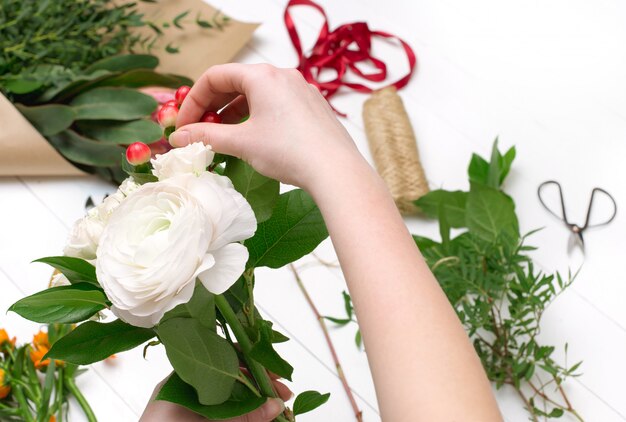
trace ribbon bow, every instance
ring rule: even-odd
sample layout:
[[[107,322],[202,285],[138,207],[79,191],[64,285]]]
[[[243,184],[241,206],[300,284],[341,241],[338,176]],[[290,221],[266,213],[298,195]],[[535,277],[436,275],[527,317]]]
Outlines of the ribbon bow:
[[[307,81],[318,88],[323,96],[328,100],[343,86],[358,92],[369,93],[374,89],[362,84],[344,81],[345,74],[350,70],[363,79],[374,82],[383,82],[387,77],[387,67],[383,61],[372,56],[370,51],[373,37],[389,38],[398,40],[406,53],[409,65],[409,72],[404,77],[389,85],[400,89],[407,85],[414,71],[416,63],[416,55],[406,42],[394,35],[386,32],[370,30],[366,22],[357,22],[341,25],[334,30],[330,31],[326,14],[321,6],[310,0],[290,0],[285,10],[284,20],[293,45],[299,57],[299,63],[297,67]],[[291,7],[299,5],[313,7],[322,14],[324,21],[316,42],[309,56],[304,54],[298,32],[289,11]],[[319,77],[323,69],[333,69],[336,73],[336,78],[329,81],[320,81]],[[371,73],[364,73],[356,65],[361,62],[369,62],[377,69]],[[342,116],[346,115],[338,112]]]

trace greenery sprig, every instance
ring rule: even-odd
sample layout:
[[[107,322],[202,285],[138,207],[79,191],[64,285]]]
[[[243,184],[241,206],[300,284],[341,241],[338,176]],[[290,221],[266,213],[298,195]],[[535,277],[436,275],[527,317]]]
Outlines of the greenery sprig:
[[[538,339],[542,315],[551,302],[573,282],[574,276],[563,277],[559,273],[546,274],[538,270],[526,252],[536,249],[525,242],[532,232],[521,237],[513,199],[502,191],[502,185],[511,168],[516,152],[514,147],[501,154],[495,141],[489,162],[474,153],[468,171],[470,191],[434,190],[415,202],[426,215],[439,221],[441,241],[437,241],[420,236],[414,236],[415,241],[468,333],[490,380],[499,388],[505,385],[511,386],[519,396],[533,421],[543,418],[556,418],[568,413],[578,419],[583,420],[572,405],[563,387],[567,378],[577,376],[581,361],[571,365],[557,363],[553,357],[555,346],[541,344]],[[346,305],[347,318],[327,318],[343,326],[353,321],[350,308]],[[452,229],[460,230],[459,234],[452,236]],[[567,357],[567,347],[565,343],[564,350]]]
[[[506,384],[512,386],[521,398],[532,419],[559,417],[566,413],[583,420],[571,404],[563,388],[564,380],[576,375],[581,361],[570,366],[557,363],[553,357],[555,347],[541,344],[538,340],[542,315],[551,302],[573,282],[574,277],[570,274],[565,278],[558,273],[546,274],[536,268],[527,252],[536,248],[526,245],[526,240],[533,232],[520,236],[514,201],[501,188],[515,157],[515,147],[502,154],[498,151],[496,139],[489,162],[474,153],[468,169],[470,185],[470,192],[436,190],[419,199],[416,203],[428,216],[439,219],[441,242],[417,236],[415,240],[470,336],[489,378],[499,388]],[[462,229],[461,233],[452,238],[451,228]],[[564,348],[567,355],[567,343]]]

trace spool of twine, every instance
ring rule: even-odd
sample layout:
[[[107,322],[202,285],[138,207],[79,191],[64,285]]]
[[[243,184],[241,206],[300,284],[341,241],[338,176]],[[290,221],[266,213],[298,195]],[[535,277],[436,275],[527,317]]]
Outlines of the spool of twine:
[[[429,192],[427,180],[419,158],[416,139],[409,119],[401,99],[394,87],[389,87],[374,92],[364,105],[363,116],[370,149],[378,172],[386,183],[395,202],[401,213],[407,215],[416,213],[418,209],[412,202]]]

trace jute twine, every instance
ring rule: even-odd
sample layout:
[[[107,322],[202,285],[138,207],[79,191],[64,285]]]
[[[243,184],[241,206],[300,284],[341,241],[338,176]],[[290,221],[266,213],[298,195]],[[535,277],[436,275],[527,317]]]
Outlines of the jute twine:
[[[397,206],[402,214],[414,214],[419,210],[412,202],[427,193],[429,189],[425,174],[419,158],[416,140],[411,124],[401,99],[394,87],[388,87],[373,93],[364,105],[363,112],[365,127],[370,149],[378,172],[386,183]]]

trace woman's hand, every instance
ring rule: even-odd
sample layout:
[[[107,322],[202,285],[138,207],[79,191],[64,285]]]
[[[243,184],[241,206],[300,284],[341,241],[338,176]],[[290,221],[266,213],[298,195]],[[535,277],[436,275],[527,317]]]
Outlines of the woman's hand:
[[[169,376],[156,386],[148,404],[139,422],[159,422],[166,421],[189,422],[205,422],[209,420],[181,406],[167,401],[155,400],[156,396],[166,381]],[[264,405],[257,409],[245,415],[236,418],[220,421],[223,422],[270,422],[283,412],[284,408],[284,401],[290,400],[292,393],[288,387],[277,380],[277,376],[270,373],[274,387],[281,399],[268,399]]]
[[[217,152],[236,156],[243,159],[264,175],[309,190],[320,172],[334,172],[338,166],[346,167],[350,162],[363,160],[351,138],[323,97],[315,87],[307,83],[296,69],[281,69],[265,64],[250,65],[240,64],[226,64],[210,67],[194,85],[182,104],[177,121],[177,129],[170,137],[170,142],[174,147],[183,146],[193,142],[202,142],[211,146]],[[225,124],[197,123],[205,111],[217,111],[226,106],[220,114]],[[236,124],[249,115],[249,119],[244,123]]]

